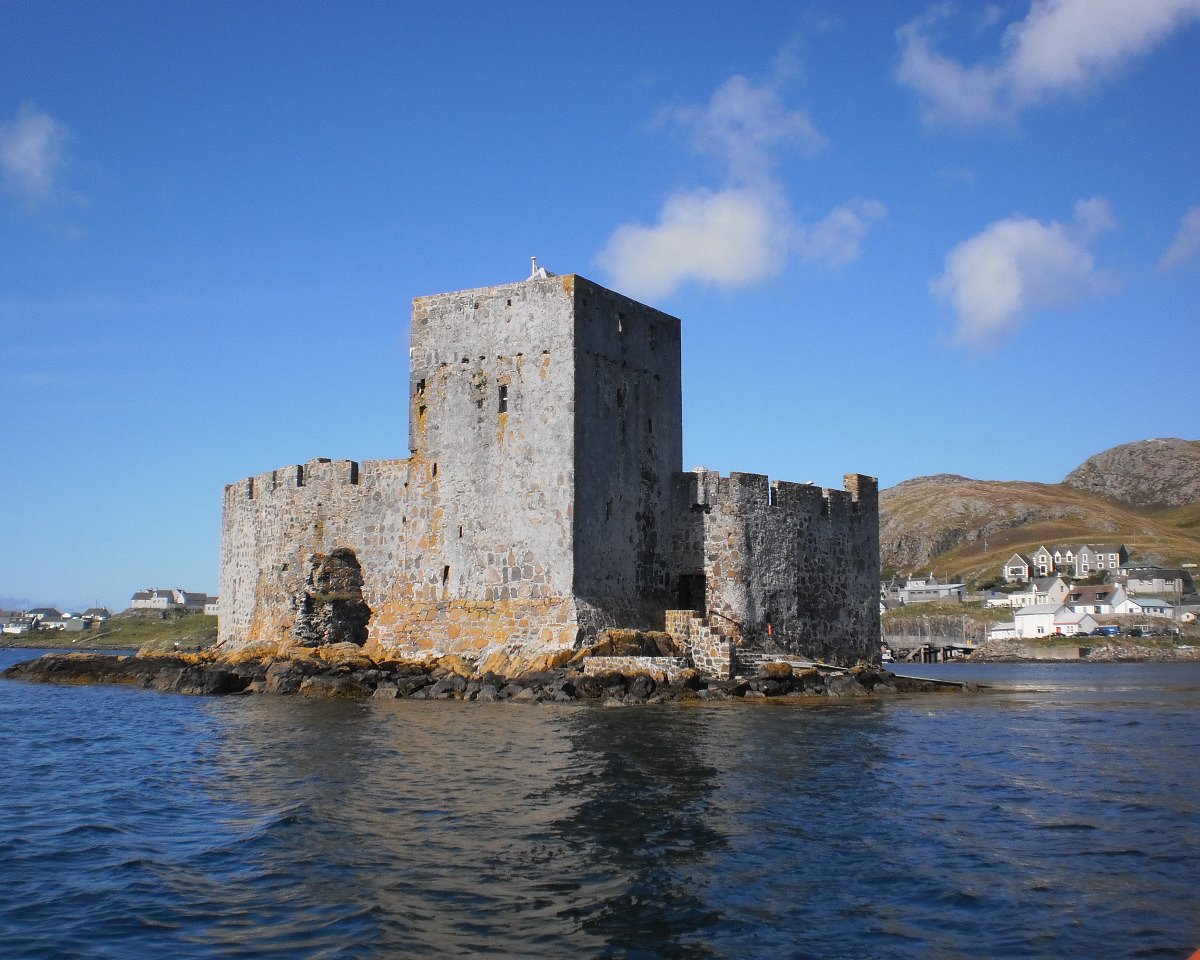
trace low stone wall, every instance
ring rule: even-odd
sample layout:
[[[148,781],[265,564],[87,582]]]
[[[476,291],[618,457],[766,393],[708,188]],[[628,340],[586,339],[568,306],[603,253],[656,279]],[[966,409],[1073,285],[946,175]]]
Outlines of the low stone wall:
[[[673,680],[690,667],[687,659],[671,657],[624,656],[617,657],[590,657],[581,662],[585,675],[596,675],[612,673],[619,673],[626,676],[641,674],[664,677],[668,680]]]
[[[1020,638],[1006,638],[1004,639],[991,639],[977,648],[971,659],[977,661],[1075,661],[1087,658],[1090,647],[1082,645],[1068,644],[1041,644],[1025,642]]]
[[[689,610],[668,610],[666,614],[666,630],[686,652],[697,670],[707,677],[727,679],[733,676],[733,645],[731,640],[725,637],[708,620]]]

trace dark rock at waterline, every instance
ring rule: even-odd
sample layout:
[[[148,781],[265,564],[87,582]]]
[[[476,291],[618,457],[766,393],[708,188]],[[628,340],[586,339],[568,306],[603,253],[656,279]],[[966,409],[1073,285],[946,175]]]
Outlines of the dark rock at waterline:
[[[862,665],[848,672],[772,667],[751,678],[707,680],[690,670],[671,680],[644,674],[586,674],[571,668],[540,671],[508,679],[490,673],[472,679],[455,670],[401,661],[374,662],[357,651],[352,659],[328,660],[316,656],[249,658],[235,661],[195,655],[120,656],[76,653],[52,654],[10,667],[2,676],[13,679],[66,684],[125,684],[163,691],[197,695],[257,693],[340,699],[406,699],[530,703],[586,702],[615,705],[811,696],[854,698],[978,688],[903,677],[877,667]]]

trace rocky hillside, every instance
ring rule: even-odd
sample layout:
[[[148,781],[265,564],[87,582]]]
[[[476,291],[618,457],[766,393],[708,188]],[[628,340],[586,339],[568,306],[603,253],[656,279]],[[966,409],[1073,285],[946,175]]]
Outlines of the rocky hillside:
[[[881,550],[884,569],[911,571],[931,569],[943,576],[985,577],[995,574],[1010,554],[1060,542],[1124,542],[1136,559],[1167,563],[1200,561],[1200,442],[1171,440],[1125,445],[1091,458],[1069,476],[1088,478],[1070,485],[976,480],[945,474],[906,481],[881,492]],[[1140,450],[1145,456],[1145,470],[1136,466]]]
[[[1068,474],[1063,483],[1067,486],[1138,506],[1180,507],[1200,500],[1200,442],[1173,438],[1163,438],[1135,442],[1114,447],[1090,458]]]

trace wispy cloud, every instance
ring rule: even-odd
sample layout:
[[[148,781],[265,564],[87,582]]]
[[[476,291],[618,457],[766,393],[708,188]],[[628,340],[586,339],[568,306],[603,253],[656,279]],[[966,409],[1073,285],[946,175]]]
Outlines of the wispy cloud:
[[[820,220],[808,226],[801,224],[796,227],[796,246],[803,260],[832,268],[838,268],[855,260],[861,255],[863,244],[873,224],[884,219],[887,214],[887,207],[880,201],[861,198],[855,198],[836,208]]]
[[[57,179],[64,164],[64,148],[68,135],[66,127],[47,114],[26,104],[14,120],[0,124],[0,173],[6,186],[29,202],[40,203],[53,199],[57,186]]]
[[[937,51],[931,35],[948,15],[948,7],[937,6],[897,31],[903,52],[896,78],[923,97],[926,122],[950,121],[980,123],[1015,117],[1021,110],[1056,94],[1084,90],[1149,50],[1189,20],[1200,18],[1200,0],[1034,0],[1026,17],[1009,25],[1002,36],[997,57],[991,63],[968,66]]]
[[[796,71],[790,56],[777,63],[776,78],[759,86],[737,74],[715,89],[708,103],[664,111],[661,117],[685,131],[695,152],[718,161],[725,177],[722,187],[676,191],[664,201],[655,224],[625,224],[617,227],[596,259],[626,293],[651,299],[667,296],[688,281],[734,289],[780,274],[794,253],[805,261],[833,268],[857,258],[871,225],[886,215],[886,208],[877,201],[855,198],[810,226],[796,220],[777,172],[781,157],[790,154],[814,156],[829,145],[807,112],[787,106],[779,86]]]
[[[726,164],[731,178],[742,183],[757,182],[771,173],[776,164],[778,150],[793,148],[806,155],[816,154],[829,144],[805,111],[787,108],[777,88],[770,85],[756,86],[742,76],[736,74],[715,90],[708,104],[675,109],[665,114],[687,130],[697,151],[716,156]]]
[[[1159,271],[1166,272],[1176,268],[1194,257],[1200,249],[1200,204],[1190,208],[1182,219],[1174,240],[1165,252],[1158,265]]]
[[[930,282],[935,295],[951,304],[958,318],[954,338],[960,345],[986,349],[995,346],[1026,320],[1032,311],[1074,303],[1103,286],[1088,245],[1115,225],[1108,202],[1100,197],[1076,202],[1073,223],[1045,222],[1016,216],[992,223],[980,233],[958,245],[946,256],[944,274]]]

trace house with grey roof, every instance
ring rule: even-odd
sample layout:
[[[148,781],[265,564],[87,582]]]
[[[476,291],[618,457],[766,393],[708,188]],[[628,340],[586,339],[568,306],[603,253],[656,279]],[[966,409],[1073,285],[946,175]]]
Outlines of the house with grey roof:
[[[218,599],[204,593],[187,591],[179,588],[148,588],[133,594],[130,605],[131,609],[167,611],[172,610],[205,614]]]
[[[1118,584],[1102,584],[1091,586],[1075,586],[1071,588],[1063,602],[1068,609],[1075,613],[1090,613],[1098,615],[1111,615],[1117,612],[1117,608],[1126,600],[1125,590]]]
[[[1030,555],[1030,560],[1031,566],[1038,577],[1046,577],[1054,573],[1056,569],[1053,553],[1046,547],[1042,545]]]
[[[1030,557],[1024,554],[1016,553],[1005,563],[1003,575],[1005,580],[1009,582],[1015,582],[1030,579],[1033,568],[1033,563]]]
[[[1128,561],[1128,551],[1124,544],[1113,544],[1087,545],[1079,546],[1076,554],[1075,569],[1075,576],[1079,578],[1088,577],[1095,573],[1104,572],[1114,574]]]

